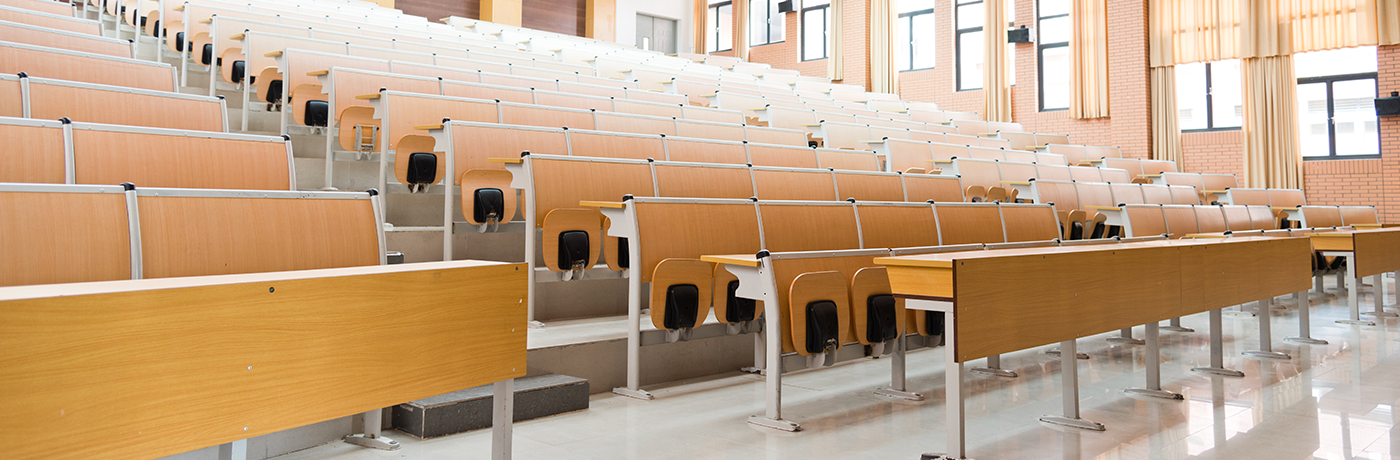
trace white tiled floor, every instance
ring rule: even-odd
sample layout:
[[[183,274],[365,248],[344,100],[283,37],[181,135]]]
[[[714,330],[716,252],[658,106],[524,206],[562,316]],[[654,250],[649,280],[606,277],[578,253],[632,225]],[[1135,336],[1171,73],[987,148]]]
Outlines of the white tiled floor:
[[[1189,372],[1189,368],[1209,362],[1206,315],[1195,315],[1183,321],[1197,333],[1162,332],[1163,387],[1186,395],[1185,402],[1136,400],[1120,390],[1143,383],[1144,346],[1110,345],[1103,335],[1079,340],[1079,349],[1092,357],[1079,363],[1082,416],[1106,424],[1107,432],[1095,433],[1056,428],[1036,421],[1040,415],[1060,413],[1059,362],[1035,348],[1003,356],[1003,366],[1021,373],[1018,379],[970,376],[967,402],[969,454],[976,459],[1062,458],[1137,459],[1400,459],[1400,319],[1388,318],[1375,327],[1342,326],[1332,321],[1346,317],[1345,299],[1329,289],[1327,296],[1313,295],[1313,337],[1328,340],[1329,345],[1309,346],[1282,341],[1297,332],[1297,310],[1274,311],[1274,349],[1292,354],[1289,361],[1264,361],[1242,357],[1239,351],[1257,348],[1257,319],[1225,318],[1226,365],[1246,372],[1245,379],[1209,377]],[[784,417],[801,423],[805,431],[788,434],[746,425],[747,416],[762,412],[763,379],[737,373],[651,388],[658,398],[648,403],[608,394],[594,395],[589,411],[515,424],[514,451],[516,459],[918,459],[920,453],[944,450],[943,349],[910,353],[909,389],[926,394],[926,402],[897,401],[877,396],[869,390],[888,383],[890,360],[860,360],[821,370],[790,373],[784,379]],[[396,452],[370,451],[337,442],[281,457],[288,460],[481,459],[489,457],[489,429],[421,442],[396,432],[404,447]],[[1361,309],[1370,310],[1368,294]]]

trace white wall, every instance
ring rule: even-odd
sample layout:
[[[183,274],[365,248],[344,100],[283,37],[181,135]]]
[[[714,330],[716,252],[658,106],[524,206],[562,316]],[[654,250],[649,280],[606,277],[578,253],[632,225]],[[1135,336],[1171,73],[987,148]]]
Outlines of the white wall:
[[[617,0],[616,6],[617,22],[616,34],[617,42],[630,45],[636,45],[636,14],[641,13],[656,17],[677,20],[677,35],[676,39],[678,52],[693,52],[693,2],[706,0]]]

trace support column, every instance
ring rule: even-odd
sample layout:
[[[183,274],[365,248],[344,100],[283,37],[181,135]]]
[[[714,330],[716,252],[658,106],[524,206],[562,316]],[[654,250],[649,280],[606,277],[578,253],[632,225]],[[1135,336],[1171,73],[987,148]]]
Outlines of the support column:
[[[1000,359],[1000,354],[987,356],[987,367],[979,367],[971,369],[971,372],[981,374],[1000,377],[1013,378],[1019,377],[1016,372],[1001,368]]]
[[[1194,367],[1190,371],[1201,373],[1230,377],[1242,378],[1245,374],[1241,371],[1224,368],[1223,363],[1223,347],[1222,314],[1220,309],[1209,311],[1210,328],[1210,367]]]
[[[1173,400],[1184,400],[1183,395],[1161,389],[1160,363],[1159,325],[1155,321],[1145,325],[1146,359],[1146,384],[1144,388],[1130,388],[1124,390],[1126,394]]]
[[[1298,337],[1293,337],[1285,338],[1285,341],[1308,344],[1319,345],[1325,345],[1329,343],[1325,340],[1310,338],[1310,302],[1307,291],[1302,291],[1294,294],[1294,297],[1297,302],[1299,313],[1298,317],[1300,334]]]
[[[1271,310],[1267,305],[1265,301],[1258,301],[1257,308],[1259,323],[1260,347],[1258,350],[1252,350],[1243,352],[1244,355],[1258,358],[1287,360],[1292,358],[1288,354],[1279,352],[1272,351],[1271,346],[1272,341],[1271,334]]]
[[[906,331],[901,330],[898,337],[892,341],[894,348],[891,361],[891,383],[889,388],[877,388],[874,393],[883,396],[918,401],[924,400],[924,395],[907,391],[906,382],[906,370],[907,338]]]
[[[1078,378],[1076,352],[1076,341],[1068,340],[1061,343],[1061,362],[1063,410],[1064,416],[1041,416],[1040,421],[1057,425],[1093,431],[1104,431],[1105,427],[1101,423],[1081,419],[1079,412],[1079,394],[1077,386]]]
[[[1342,324],[1368,326],[1375,326],[1376,322],[1360,319],[1360,315],[1358,293],[1358,281],[1354,276],[1356,269],[1355,257],[1351,254],[1347,254],[1345,258],[1346,266],[1346,273],[1338,273],[1338,278],[1339,286],[1347,291],[1347,298],[1350,315],[1350,320],[1336,320],[1337,323]]]
[[[963,363],[958,362],[955,345],[957,336],[956,323],[953,312],[947,312],[945,318],[945,377],[945,404],[946,418],[945,425],[947,436],[947,454],[924,453],[920,460],[966,460],[966,435],[963,378]]]
[[[1373,316],[1377,318],[1392,317],[1400,316],[1395,313],[1383,311],[1386,301],[1386,292],[1384,278],[1384,273],[1373,275],[1372,279],[1374,306],[1374,310],[1365,314],[1369,316]]]
[[[514,378],[493,383],[493,415],[491,460],[510,460],[512,456],[512,450]]]

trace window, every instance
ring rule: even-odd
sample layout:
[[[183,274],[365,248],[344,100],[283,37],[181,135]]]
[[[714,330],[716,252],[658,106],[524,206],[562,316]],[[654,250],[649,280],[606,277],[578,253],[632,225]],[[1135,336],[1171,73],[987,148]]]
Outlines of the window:
[[[1300,148],[1305,158],[1318,159],[1365,156],[1378,156],[1380,152],[1380,139],[1374,103],[1378,91],[1376,47],[1362,47],[1298,54],[1294,56],[1295,72],[1298,78],[1298,109]]]
[[[1071,93],[1070,81],[1071,75],[1069,48],[1072,26],[1069,0],[1038,0],[1037,5],[1039,19],[1037,53],[1039,88],[1040,111],[1065,110],[1069,108]]]
[[[757,46],[781,42],[784,40],[785,26],[784,15],[778,12],[778,6],[779,0],[750,0],[749,23],[750,46]]]
[[[985,14],[984,0],[955,0],[955,10],[956,21],[955,25],[956,73],[958,90],[974,90],[981,89],[984,72],[983,65],[983,52],[985,48],[983,29]],[[1014,44],[1007,43],[1008,84],[1015,85]],[[1015,20],[1014,0],[1004,0],[1006,4],[1005,9],[1009,27]]]
[[[903,0],[898,3],[899,10],[896,26],[896,65],[898,70],[903,71],[930,69],[935,67],[935,43],[934,0]]]
[[[1207,63],[1195,63],[1176,66],[1176,73],[1179,119],[1179,126],[1182,131],[1192,131],[1238,129],[1242,124],[1242,84],[1239,59]]]
[[[801,11],[802,61],[821,59],[829,57],[827,33],[830,27],[830,0],[806,0]]]
[[[732,50],[733,31],[732,1],[721,1],[717,2],[713,1],[709,4],[706,23],[710,26],[711,32],[707,45],[707,52],[712,53]]]

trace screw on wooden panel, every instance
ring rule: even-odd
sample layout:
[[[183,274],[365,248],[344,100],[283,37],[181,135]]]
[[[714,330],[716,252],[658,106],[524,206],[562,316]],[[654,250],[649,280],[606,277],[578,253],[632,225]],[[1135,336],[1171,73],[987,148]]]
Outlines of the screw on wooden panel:
[[[275,288],[273,287],[269,287],[269,293],[271,293],[275,291]]]

